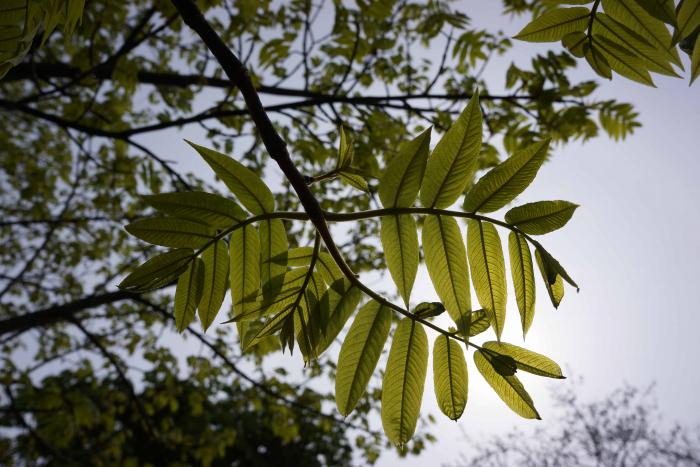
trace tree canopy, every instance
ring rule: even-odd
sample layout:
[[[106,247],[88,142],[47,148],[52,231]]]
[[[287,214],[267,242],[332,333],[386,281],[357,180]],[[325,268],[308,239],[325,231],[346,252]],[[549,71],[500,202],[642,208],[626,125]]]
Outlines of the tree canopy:
[[[196,453],[173,450],[172,461],[215,463],[251,455],[231,450],[283,444],[303,456],[348,461],[346,435],[373,462],[387,441],[374,420],[379,416],[389,441],[417,453],[431,437],[420,407],[431,352],[438,405],[448,418],[458,419],[466,409],[468,384],[465,350],[473,349],[475,366],[509,407],[526,418],[540,418],[516,371],[563,378],[557,363],[542,355],[501,341],[507,299],[514,294],[524,335],[534,322],[535,262],[554,308],[563,300],[564,284],[579,287],[538,236],[565,226],[577,207],[572,201],[548,200],[514,207],[510,204],[532,182],[543,163],[567,143],[603,136],[622,140],[639,126],[632,104],[597,97],[598,82],[570,77],[581,56],[604,78],[616,73],[647,83],[648,72],[676,74],[678,44],[692,54],[690,80],[698,75],[697,2],[686,0],[673,11],[643,0],[569,2],[588,6],[557,8],[560,2],[503,0],[504,14],[532,14],[534,20],[516,37],[533,41],[564,41],[564,46],[534,56],[527,66],[511,63],[501,84],[484,81],[484,70],[514,45],[503,33],[478,26],[453,2],[363,1],[358,2],[141,0],[132,2],[11,0],[0,6],[0,124],[2,240],[0,280],[3,426],[19,428],[19,435],[4,435],[5,457],[29,462],[59,459],[77,445],[88,451],[95,431],[104,432],[112,453],[94,462],[112,463],[140,454],[133,442],[146,436],[157,446],[168,439],[200,444],[195,426],[213,440]],[[185,135],[193,141],[179,144],[179,161],[198,154],[212,171],[191,174],[163,150],[163,141]],[[426,266],[440,302],[428,303],[411,294],[420,263]],[[280,350],[300,352],[307,367],[299,378],[290,368],[278,368],[269,355]],[[362,277],[387,271],[397,288],[374,290]],[[204,408],[236,414],[231,420],[203,417]],[[266,444],[236,436],[254,427]],[[478,344],[471,338],[492,329],[495,339]],[[499,230],[508,231],[508,262],[504,256]],[[636,8],[634,17],[618,13],[621,7]],[[254,412],[270,420],[248,420]],[[133,428],[117,437],[121,424]]]

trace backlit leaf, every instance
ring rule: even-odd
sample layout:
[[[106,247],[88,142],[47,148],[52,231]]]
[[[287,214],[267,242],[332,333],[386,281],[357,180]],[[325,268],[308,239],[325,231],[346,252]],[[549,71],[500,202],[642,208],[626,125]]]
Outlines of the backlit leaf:
[[[599,34],[593,34],[593,40],[594,46],[606,59],[612,69],[621,75],[637,82],[650,86],[655,87],[648,70],[640,58],[637,57],[624,47]]]
[[[187,141],[203,158],[243,205],[247,209],[255,215],[274,211],[274,199],[270,190],[259,176],[236,160],[217,151],[203,147],[191,142]]]
[[[345,416],[350,414],[363,394],[380,356],[389,333],[392,315],[390,310],[374,300],[370,300],[359,311],[343,343],[339,353],[335,384],[336,404],[340,413]]]
[[[426,216],[422,233],[422,240],[425,257],[425,263],[435,290],[453,320],[457,323],[461,316],[471,311],[469,276],[465,246],[457,223],[454,218],[437,216]]]
[[[413,139],[403,145],[398,153],[389,161],[379,182],[378,195],[384,207],[407,207],[413,205],[421,185],[425,170],[429,152],[431,129],[429,128]]]
[[[682,68],[682,64],[676,48],[672,46],[672,36],[664,24],[659,21],[646,10],[645,5],[651,7],[665,2],[670,8],[670,15],[671,25],[675,20],[675,12],[672,0],[602,0],[603,10],[612,18],[622,23],[642,37],[664,55],[669,61]]]
[[[676,14],[674,0],[635,0],[638,5],[648,12],[651,16],[668,24],[675,26],[676,24]]]
[[[193,249],[177,249],[154,256],[138,267],[127,276],[118,286],[120,289],[138,292],[143,292],[163,286],[177,278],[187,267],[194,253]]]
[[[491,212],[499,209],[509,203],[529,185],[535,177],[546,156],[549,145],[549,139],[533,144],[519,151],[484,175],[472,188],[466,195],[464,203],[464,209],[469,212]]]
[[[260,287],[260,243],[257,229],[251,225],[247,225],[243,228],[239,228],[232,233],[230,241],[230,264],[231,294],[234,314],[245,313],[249,304],[243,301],[246,297],[257,292]]]
[[[556,230],[564,226],[569,221],[578,205],[565,201],[558,200],[556,201],[542,201],[527,204],[513,208],[506,213],[505,218],[506,222],[517,227],[522,231],[528,234],[534,235],[545,234]]]
[[[452,420],[460,418],[466,406],[468,394],[468,377],[466,361],[462,347],[458,342],[443,335],[439,335],[434,342],[433,351],[433,370],[434,390],[440,410]]]
[[[228,228],[246,219],[246,213],[233,201],[218,195],[202,192],[174,192],[143,196],[144,201],[165,214],[202,223],[219,228]]]
[[[215,229],[200,223],[182,219],[159,217],[138,220],[124,227],[132,235],[149,243],[174,248],[200,248],[214,239],[215,233]]]
[[[195,317],[195,313],[203,292],[204,270],[202,260],[198,258],[194,258],[185,272],[179,277],[176,289],[174,304],[174,315],[176,327],[179,332],[183,332]]]
[[[484,349],[491,350],[510,357],[514,359],[517,369],[541,376],[560,379],[564,378],[561,369],[557,363],[543,355],[511,344],[500,342],[491,341],[483,344]]]
[[[270,261],[270,259],[286,253],[289,248],[286,231],[284,224],[281,219],[268,219],[259,223],[259,228],[261,255],[261,278],[263,291],[273,295],[276,291],[273,283],[270,282],[270,279],[284,273],[287,269],[287,265]]]
[[[691,61],[691,74],[690,83],[691,85],[700,74],[700,33],[695,41]]]
[[[420,199],[424,207],[445,208],[453,204],[472,180],[482,143],[482,118],[479,102],[478,94],[475,93],[467,106],[458,118],[437,144],[427,164],[420,192]]]
[[[590,16],[590,12],[589,8],[583,7],[572,7],[549,10],[536,18],[522,29],[514,38],[531,42],[553,42],[561,40],[565,35],[577,31],[582,31],[586,29]]]
[[[356,309],[362,296],[361,290],[345,278],[339,279],[328,288],[320,300],[328,302],[329,315],[325,333],[321,338],[317,350],[317,356],[319,356],[331,345],[345,325],[348,319]]]
[[[216,317],[223,302],[228,286],[228,280],[229,260],[228,247],[223,240],[219,240],[207,248],[202,254],[201,258],[203,263],[204,273],[204,277],[202,289],[202,297],[198,308],[198,312],[202,327],[206,331]]]
[[[388,269],[407,307],[419,264],[419,248],[416,223],[413,217],[407,214],[381,217],[381,240]]]
[[[491,223],[470,219],[468,223],[467,242],[467,248],[473,283],[480,304],[490,317],[493,328],[499,340],[502,333],[505,319],[507,293],[505,273],[505,263],[500,238],[496,229]]]
[[[562,276],[556,273],[552,276],[546,267],[539,250],[535,249],[535,258],[549,294],[551,300],[554,307],[557,308],[564,296],[564,288]]]
[[[673,39],[674,44],[684,39],[692,34],[700,25],[700,0],[683,0],[679,5],[677,16],[677,27],[674,32]]]
[[[535,312],[535,291],[534,272],[531,254],[526,240],[522,235],[512,232],[509,235],[509,253],[511,269],[511,274],[514,287],[516,300],[521,319],[521,323],[524,337],[526,335],[533,321]]]
[[[474,354],[474,361],[478,370],[500,398],[507,404],[509,408],[522,417],[529,419],[541,419],[534,405],[534,403],[520,381],[515,375],[507,376],[498,372],[494,366],[493,357],[485,353],[480,350],[476,350]]]
[[[400,321],[395,332],[385,371],[382,388],[381,411],[382,424],[385,432],[390,441],[397,445],[402,446],[409,441],[414,433],[419,415],[424,388],[428,361],[428,342],[426,333],[422,325],[407,318]]]

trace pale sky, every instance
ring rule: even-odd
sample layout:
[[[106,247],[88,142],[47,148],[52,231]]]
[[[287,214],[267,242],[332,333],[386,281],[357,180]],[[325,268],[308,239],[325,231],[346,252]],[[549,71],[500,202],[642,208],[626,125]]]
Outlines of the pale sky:
[[[698,287],[697,266],[700,262],[700,210],[697,205],[700,200],[700,152],[694,140],[700,130],[700,83],[689,89],[687,80],[655,77],[657,90],[617,77],[611,82],[603,83],[595,98],[610,97],[634,103],[644,125],[625,141],[616,143],[603,136],[585,144],[571,144],[555,150],[552,160],[544,165],[533,184],[514,204],[541,200],[564,199],[581,205],[568,225],[560,231],[542,237],[543,245],[558,258],[582,288],[579,294],[567,286],[566,295],[558,310],[552,308],[544,289],[538,289],[536,319],[523,344],[514,298],[509,287],[508,316],[503,340],[541,352],[585,379],[584,397],[602,396],[625,382],[641,386],[656,381],[659,406],[667,418],[691,424],[700,423],[700,374],[696,370],[700,347],[696,329],[700,328],[700,311],[695,301]],[[460,428],[475,438],[507,431],[516,426],[526,430],[552,423],[549,391],[568,383],[529,375],[521,376],[544,421],[522,420],[505,406],[475,370],[471,353],[467,357],[469,365],[469,401],[464,416],[455,424],[438,411],[432,389],[432,370],[429,366],[422,410],[433,412],[438,422],[429,429],[440,441],[429,446],[421,456],[401,460],[401,465],[422,466],[454,461],[466,449]],[[500,16],[501,2],[469,0],[461,3],[474,24],[515,34],[525,23],[527,18],[510,19]],[[516,42],[511,54],[495,61],[484,76],[495,93],[503,86],[505,67],[513,60],[525,66],[532,54],[549,47]],[[176,140],[158,140],[161,146],[173,151],[169,158],[179,161],[183,169],[199,171],[205,167],[194,161],[194,153]],[[420,271],[412,299],[420,302],[435,297],[424,269]],[[396,465],[397,457],[389,451],[381,457],[378,466]],[[576,76],[582,79],[594,79],[594,73],[582,62]],[[182,136],[196,139],[198,131],[191,135],[185,131]]]

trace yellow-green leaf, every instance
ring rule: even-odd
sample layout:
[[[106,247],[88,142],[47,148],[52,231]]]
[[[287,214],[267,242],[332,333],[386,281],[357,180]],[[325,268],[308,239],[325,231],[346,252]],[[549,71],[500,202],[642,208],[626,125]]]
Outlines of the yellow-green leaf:
[[[691,62],[691,74],[690,83],[691,85],[700,74],[700,33],[695,42],[692,55]]]
[[[215,230],[207,225],[183,219],[155,217],[138,220],[124,227],[132,235],[149,243],[174,248],[199,248],[212,241],[215,235]]]
[[[354,156],[354,142],[352,138],[347,135],[343,127],[340,125],[339,131],[340,135],[340,139],[338,155],[336,169],[343,169],[349,167],[353,160]]]
[[[451,318],[457,323],[463,315],[471,311],[469,276],[465,246],[456,220],[450,217],[428,216],[425,220],[422,233],[422,240],[426,266],[436,292],[445,306]]]
[[[437,144],[427,164],[420,192],[420,199],[424,207],[445,208],[453,204],[472,180],[482,143],[482,117],[477,93],[475,93],[467,106],[458,118]]]
[[[490,317],[493,329],[500,340],[505,320],[507,293],[505,273],[505,263],[500,238],[496,229],[491,223],[470,219],[468,223],[467,242],[467,248],[473,283],[480,304]]]
[[[535,257],[549,295],[553,305],[557,309],[564,295],[564,288],[562,276],[556,273],[552,276],[545,267],[540,251],[536,248],[535,253]]]
[[[223,240],[219,240],[207,248],[202,254],[201,258],[203,263],[204,273],[204,277],[202,289],[202,297],[198,308],[198,312],[202,328],[206,331],[216,317],[221,307],[226,293],[228,280],[229,260],[228,248],[226,244]]]
[[[523,334],[524,338],[533,321],[535,312],[535,291],[534,272],[531,254],[526,240],[522,235],[512,232],[509,235],[509,253],[511,269],[511,274],[514,287],[516,300],[521,319]]]
[[[553,42],[561,40],[567,34],[578,31],[582,31],[586,29],[590,15],[590,9],[583,7],[573,7],[571,8],[562,8],[550,10],[537,17],[527,25],[514,37],[521,40],[532,42]]]
[[[467,402],[468,392],[468,377],[466,361],[462,347],[458,342],[443,335],[439,335],[434,342],[433,351],[433,370],[434,390],[440,410],[452,420],[458,420],[463,413]]]
[[[384,375],[382,388],[381,411],[382,424],[385,432],[390,441],[397,445],[402,446],[409,441],[414,433],[419,415],[424,388],[428,361],[428,342],[426,332],[421,324],[407,318],[400,321],[395,332]]]
[[[664,51],[656,48],[643,37],[628,27],[609,16],[603,13],[597,13],[594,20],[593,32],[607,38],[622,47],[641,61],[646,68],[650,71],[675,77],[679,76],[674,69]]]
[[[559,379],[564,379],[561,369],[557,363],[545,356],[535,352],[511,344],[500,342],[490,341],[483,344],[483,348],[514,358],[517,369],[541,376]]]
[[[232,233],[230,241],[230,264],[231,294],[234,314],[245,313],[250,304],[243,300],[252,294],[257,293],[260,287],[260,243],[257,230],[251,225],[247,225],[243,228],[239,228]]]
[[[381,218],[381,240],[388,269],[407,307],[410,297],[419,264],[419,248],[416,223],[411,214],[386,216]]]
[[[645,10],[653,17],[670,25],[675,26],[676,24],[676,14],[674,0],[635,0],[637,4],[641,6]]]
[[[599,51],[605,58],[612,69],[621,75],[629,79],[649,86],[656,87],[643,61],[624,47],[599,34],[593,34],[593,42],[595,49]]]
[[[533,401],[518,378],[514,375],[507,376],[502,374],[497,371],[492,362],[492,357],[487,353],[477,350],[474,354],[474,361],[478,370],[500,398],[504,401],[509,408],[522,417],[529,419],[541,419],[534,405]]]
[[[236,160],[217,151],[203,147],[191,142],[187,141],[203,158],[243,205],[247,210],[256,215],[274,211],[274,197],[270,190],[259,176]]]
[[[234,201],[215,194],[203,192],[174,192],[143,196],[144,201],[165,214],[206,224],[215,227],[228,228],[246,219],[246,214]]]
[[[339,175],[340,179],[354,188],[364,192],[369,192],[369,187],[365,179],[361,175],[353,173],[345,172],[340,172]]]
[[[301,266],[307,266],[310,264],[314,249],[313,247],[297,247],[271,258],[270,261],[283,265],[294,267]],[[326,283],[330,285],[339,279],[343,279],[344,275],[330,255],[325,252],[319,252],[316,262],[315,268],[321,275]]]
[[[472,188],[466,195],[464,203],[464,209],[469,212],[491,212],[499,209],[509,203],[529,185],[535,177],[546,156],[549,146],[549,140],[545,140],[533,144],[519,151],[484,175]]]
[[[319,356],[331,345],[342,329],[349,318],[357,307],[362,296],[361,290],[353,284],[346,278],[342,278],[331,284],[320,300],[327,302],[329,311],[328,323],[326,327],[325,332],[321,337],[317,350],[317,356]]]
[[[563,37],[562,44],[575,56],[580,58],[585,56],[585,54],[588,49],[588,42],[587,35],[582,32],[578,31],[576,32],[570,33]]]
[[[571,218],[578,205],[567,201],[557,200],[555,201],[542,201],[527,204],[513,208],[506,213],[505,218],[506,222],[517,227],[522,231],[528,234],[534,235],[545,234],[556,230],[564,226]]]
[[[202,260],[198,258],[194,258],[190,264],[189,268],[179,278],[177,284],[174,302],[174,314],[176,326],[178,332],[183,332],[194,318],[197,307],[202,296],[204,276],[204,269]]]
[[[277,292],[273,282],[269,280],[283,273],[287,270],[287,265],[271,261],[270,259],[285,254],[289,249],[286,231],[283,221],[279,219],[268,219],[259,223],[259,229],[261,253],[261,279],[263,291],[266,293],[273,294]]]
[[[664,24],[645,11],[644,4],[648,4],[657,3],[657,0],[646,1],[644,0],[603,0],[602,4],[605,12],[612,18],[622,23],[633,31],[641,36],[669,60],[676,65],[682,68],[682,63],[676,49],[672,44],[672,36]],[[672,0],[659,0],[667,3],[670,7],[670,19],[675,23],[675,13]]]
[[[378,189],[378,195],[384,207],[408,207],[413,205],[419,190],[424,174],[429,152],[431,129],[430,127],[414,139],[404,144],[399,151],[389,162],[379,182]]]
[[[187,248],[174,250],[154,256],[138,267],[127,276],[118,286],[120,289],[138,292],[143,292],[163,286],[174,280],[185,271],[193,257],[194,251]]]
[[[594,71],[600,76],[607,79],[612,79],[612,70],[607,60],[599,50],[592,44],[586,49],[585,56],[586,60]]]
[[[389,333],[392,315],[390,310],[372,299],[360,309],[343,343],[339,354],[335,385],[336,399],[336,404],[340,413],[345,417],[350,414],[363,394],[380,356]]]
[[[673,36],[673,42],[674,44],[684,39],[692,34],[700,25],[700,0],[683,0],[679,5],[677,16],[677,27]]]

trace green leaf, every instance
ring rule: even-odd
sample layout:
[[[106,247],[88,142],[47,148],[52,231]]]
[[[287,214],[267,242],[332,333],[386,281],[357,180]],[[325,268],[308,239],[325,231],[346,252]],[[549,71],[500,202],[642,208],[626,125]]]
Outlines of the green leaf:
[[[260,243],[258,233],[254,226],[248,224],[243,228],[239,228],[232,233],[230,241],[230,263],[231,295],[234,314],[245,313],[251,305],[243,300],[250,295],[256,293],[260,287]]]
[[[682,68],[682,63],[676,49],[672,44],[672,37],[666,26],[645,10],[644,5],[650,6],[663,2],[667,2],[671,9],[670,14],[670,18],[673,23],[675,22],[675,13],[672,0],[653,0],[649,1],[641,0],[603,0],[602,4],[605,12],[612,18],[622,23],[643,38],[666,57],[667,60]]]
[[[676,14],[674,0],[635,0],[637,4],[643,8],[647,13],[653,17],[670,25],[675,26],[676,24]]]
[[[408,207],[412,206],[419,191],[424,174],[428,157],[431,132],[430,127],[414,139],[403,145],[398,153],[389,162],[379,182],[378,193],[381,202],[384,207]]]
[[[444,305],[440,302],[422,302],[415,307],[412,312],[417,318],[425,319],[438,316],[443,313],[445,309]]]
[[[279,254],[269,260],[278,264],[285,265],[293,267],[309,265],[314,251],[313,247],[299,247],[291,249],[287,252]],[[325,252],[319,252],[315,267],[322,276],[326,284],[330,285],[339,279],[345,278],[343,274],[331,256]]]
[[[669,58],[663,49],[659,50],[650,43],[642,36],[638,34],[625,25],[617,21],[611,17],[603,13],[596,13],[593,30],[597,34],[609,39],[623,48],[640,60],[649,71],[664,74],[669,76],[680,77],[669,62]]]
[[[518,195],[525,190],[535,177],[546,156],[550,141],[546,140],[533,144],[519,151],[484,175],[472,188],[466,195],[464,203],[464,209],[469,212],[491,212],[499,209],[509,203]]]
[[[234,201],[217,195],[204,192],[174,192],[142,196],[145,202],[162,212],[166,214],[220,228],[228,228],[246,219],[246,214]]]
[[[691,62],[691,74],[690,83],[691,85],[700,74],[700,33],[695,42],[692,55]]]
[[[144,292],[158,288],[168,284],[174,280],[185,271],[193,257],[194,251],[191,249],[177,249],[154,256],[138,267],[125,278],[118,286],[121,289],[136,292]]]
[[[600,76],[607,79],[612,79],[612,70],[607,60],[599,50],[592,44],[586,51],[585,56],[586,60],[594,71]]]
[[[189,268],[179,278],[177,284],[174,302],[174,314],[176,326],[178,332],[183,332],[194,318],[196,310],[203,293],[204,267],[201,259],[195,257],[190,264]]]
[[[489,329],[491,325],[490,315],[482,309],[476,310],[469,314],[464,316],[462,322],[457,324],[463,337],[473,337]],[[466,329],[467,321],[468,323],[468,329]]]
[[[677,15],[677,27],[675,30],[673,37],[673,43],[675,44],[689,36],[700,26],[700,0],[683,0],[679,5]]]
[[[382,388],[381,411],[382,424],[385,432],[390,441],[397,445],[402,446],[409,441],[414,433],[419,415],[424,388],[428,361],[428,342],[426,333],[422,325],[407,318],[400,321],[395,332],[385,371]]]
[[[524,27],[514,38],[531,42],[553,42],[561,40],[567,34],[578,31],[582,31],[586,29],[591,14],[589,9],[584,7],[573,7],[571,8],[562,8],[547,11]]]
[[[453,421],[459,419],[463,413],[466,406],[468,394],[468,376],[466,362],[462,348],[458,342],[443,335],[439,335],[434,342],[433,351],[433,370],[434,390],[440,410]]]
[[[564,291],[563,280],[561,276],[555,272],[552,276],[551,269],[546,267],[539,249],[535,249],[535,256],[537,264],[544,281],[553,305],[557,309],[564,295]]]
[[[139,220],[125,226],[126,231],[138,238],[152,244],[175,248],[200,248],[214,239],[215,233],[214,229],[203,224],[183,219],[154,217]]]
[[[505,273],[505,263],[500,238],[493,224],[476,220],[468,219],[467,247],[469,262],[471,268],[472,280],[479,302],[489,316],[496,335],[500,339],[505,321],[507,293]]]
[[[331,345],[345,325],[345,324],[357,307],[362,296],[361,290],[345,278],[341,278],[331,285],[320,299],[327,302],[329,311],[328,323],[325,330],[325,334],[321,338],[317,350],[317,356],[319,356]]]
[[[420,192],[420,199],[423,206],[441,209],[448,207],[453,204],[472,180],[482,143],[482,118],[478,94],[475,93],[467,106],[436,146],[427,164]]]
[[[352,173],[346,172],[340,172],[339,175],[340,179],[354,188],[364,192],[369,192],[369,187],[365,179],[360,175]]]
[[[593,34],[593,45],[605,58],[612,69],[621,75],[637,82],[653,87],[656,87],[646,67],[641,59],[632,54],[629,50],[599,34]]]
[[[561,369],[557,363],[547,357],[535,352],[511,344],[500,342],[490,341],[483,344],[483,348],[514,358],[517,369],[530,373],[542,376],[559,379],[564,379]]]
[[[394,215],[381,217],[381,240],[388,269],[407,307],[419,265],[419,248],[416,223],[412,215]]]
[[[286,231],[283,221],[279,219],[270,219],[259,222],[259,228],[261,255],[261,274],[262,288],[265,293],[272,294],[277,292],[271,279],[284,273],[287,268],[287,264],[280,264],[269,260],[270,259],[286,253],[289,248]]]
[[[227,289],[229,262],[228,248],[226,244],[223,240],[219,240],[206,249],[202,254],[201,258],[203,263],[204,273],[204,277],[202,289],[202,297],[198,308],[198,312],[202,327],[206,331],[216,317],[222,305]]]
[[[354,142],[352,138],[347,135],[343,127],[341,125],[339,129],[340,135],[340,139],[338,155],[336,169],[343,169],[349,167],[353,160],[354,156]]]
[[[274,198],[272,192],[258,175],[234,159],[214,150],[203,147],[186,140],[203,158],[243,205],[247,209],[255,215],[274,211]]]
[[[526,240],[522,235],[512,232],[509,235],[509,251],[511,270],[511,274],[514,287],[516,300],[521,319],[523,334],[524,338],[533,321],[535,312],[535,291],[534,272],[531,254]]]
[[[541,419],[534,405],[534,403],[518,378],[514,375],[509,376],[501,374],[495,369],[493,356],[478,350],[474,354],[474,361],[479,371],[496,393],[506,404],[509,408],[522,417],[529,419]]]
[[[345,417],[350,414],[363,394],[375,368],[389,334],[392,316],[391,311],[372,299],[360,309],[343,343],[339,353],[335,384],[336,404],[340,413]]]
[[[559,275],[568,283],[579,291],[579,287],[557,260],[548,252],[544,248],[540,243],[532,241],[536,248],[536,253],[539,253],[543,262],[544,270],[546,271],[548,280],[551,284],[555,280],[555,276]]]
[[[528,234],[534,235],[545,234],[556,230],[563,227],[570,219],[575,211],[579,206],[567,201],[558,200],[554,201],[542,201],[527,204],[513,208],[506,213],[505,218],[506,222],[517,227],[522,231]]]
[[[588,42],[587,35],[582,32],[578,31],[576,32],[570,33],[563,37],[562,44],[575,56],[580,58],[585,56],[585,54],[588,49]]]
[[[425,218],[422,234],[422,240],[426,266],[436,292],[445,306],[451,318],[457,323],[462,315],[469,313],[471,309],[469,277],[465,247],[456,219],[449,217],[431,216]]]

